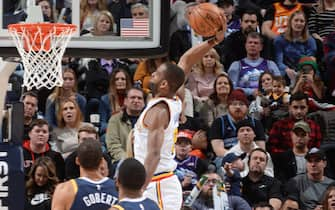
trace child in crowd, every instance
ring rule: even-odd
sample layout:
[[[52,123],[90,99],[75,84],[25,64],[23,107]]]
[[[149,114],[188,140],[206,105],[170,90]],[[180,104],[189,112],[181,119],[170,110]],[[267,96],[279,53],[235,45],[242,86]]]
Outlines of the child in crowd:
[[[242,155],[238,156],[234,153],[229,153],[223,157],[222,160],[216,163],[222,163],[217,166],[218,172],[222,177],[224,181],[230,185],[230,189],[227,193],[231,195],[241,196],[241,179],[240,172],[244,170],[244,164],[242,160],[245,158],[246,154],[244,152]]]
[[[273,122],[287,116],[288,114],[288,106],[289,100],[288,87],[286,87],[286,83],[284,78],[280,76],[275,76],[268,72],[265,72],[260,75],[259,82],[259,91],[258,89],[259,94],[255,100],[251,104],[249,108],[249,114],[253,117],[262,121],[262,123],[266,132],[266,134],[271,127]]]
[[[176,150],[176,154],[175,159],[178,164],[177,166],[176,173],[182,185],[183,191],[193,190],[192,189],[197,182],[200,175],[207,169],[207,165],[200,159],[198,157],[189,155],[192,149],[192,139],[193,135],[190,131],[186,130],[179,131],[177,136],[177,140],[175,144]]]
[[[273,84],[272,93],[269,97],[270,101],[270,106],[272,111],[277,110],[283,105],[288,105],[289,101],[289,95],[287,91],[286,90],[286,83],[284,78],[280,76],[273,76]]]
[[[275,121],[279,120],[288,116],[288,110],[289,98],[290,96],[287,90],[286,83],[284,78],[280,76],[273,76],[272,88],[272,92],[268,97],[269,100],[267,104],[263,106],[264,110],[268,110],[268,112],[265,117],[263,121],[263,125],[266,131],[268,131],[271,129],[272,125]]]
[[[264,108],[268,107],[269,103],[269,101],[268,97],[272,94],[273,84],[273,76],[274,76],[271,72],[265,71],[260,75],[259,79],[258,90],[258,94],[255,100],[250,104],[249,109],[249,115],[254,118],[259,120],[263,120],[264,116],[266,118],[269,114],[269,108],[265,109]]]

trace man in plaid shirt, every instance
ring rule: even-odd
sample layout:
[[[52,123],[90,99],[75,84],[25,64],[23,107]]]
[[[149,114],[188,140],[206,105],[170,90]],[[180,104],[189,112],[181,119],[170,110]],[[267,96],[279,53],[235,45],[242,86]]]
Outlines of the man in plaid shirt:
[[[290,115],[289,117],[278,121],[273,124],[272,128],[269,133],[268,150],[271,154],[276,153],[284,152],[287,150],[292,148],[292,143],[290,133],[294,125],[294,123],[300,120],[305,120],[309,125],[311,130],[310,135],[310,140],[308,144],[308,148],[319,147],[322,139],[320,128],[318,124],[312,120],[306,118],[308,111],[308,96],[302,92],[298,92],[290,97],[289,111]]]

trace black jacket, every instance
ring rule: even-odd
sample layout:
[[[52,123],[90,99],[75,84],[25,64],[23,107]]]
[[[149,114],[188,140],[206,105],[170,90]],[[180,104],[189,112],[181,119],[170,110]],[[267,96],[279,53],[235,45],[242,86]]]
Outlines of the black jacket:
[[[46,151],[38,154],[31,151],[30,144],[30,140],[26,140],[23,144],[24,165],[25,174],[26,178],[27,179],[30,169],[36,159],[43,156],[47,156],[51,158],[54,162],[56,167],[56,174],[60,181],[64,180],[64,176],[65,172],[64,167],[64,160],[60,153],[56,152],[52,150],[51,149],[47,143],[46,146]]]
[[[295,156],[292,150],[293,149],[290,149],[285,152],[272,155],[272,159],[274,164],[274,169],[275,177],[281,181],[282,183],[286,183],[289,179],[297,175],[297,165]]]

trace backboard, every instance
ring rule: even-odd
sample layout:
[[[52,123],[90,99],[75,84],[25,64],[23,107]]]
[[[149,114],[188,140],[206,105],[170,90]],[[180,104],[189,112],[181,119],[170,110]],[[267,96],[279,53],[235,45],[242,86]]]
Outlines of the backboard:
[[[170,1],[166,0],[147,0],[143,2],[147,4],[148,10],[148,14],[147,23],[146,34],[139,34],[134,36],[124,33],[128,27],[135,27],[135,21],[140,19],[132,18],[129,12],[128,1],[136,2],[138,0],[120,0],[121,7],[128,11],[128,14],[125,13],[120,15],[120,18],[115,18],[115,23],[113,26],[113,33],[105,35],[92,35],[92,33],[83,34],[84,31],[89,32],[89,29],[85,30],[82,26],[81,21],[81,5],[84,0],[73,0],[71,5],[63,5],[63,7],[56,9],[56,5],[52,6],[55,13],[55,22],[66,22],[74,24],[78,27],[75,34],[72,38],[65,52],[65,56],[84,57],[103,57],[105,58],[116,57],[120,58],[125,57],[153,57],[165,54],[168,50],[170,5]],[[20,3],[15,5],[16,11],[9,11],[8,4],[16,1],[10,0],[0,0],[0,56],[19,56],[7,29],[7,25],[13,23],[18,23],[20,20],[25,19],[24,0],[15,0]],[[57,5],[57,0],[49,0]],[[106,9],[112,11],[111,6]]]

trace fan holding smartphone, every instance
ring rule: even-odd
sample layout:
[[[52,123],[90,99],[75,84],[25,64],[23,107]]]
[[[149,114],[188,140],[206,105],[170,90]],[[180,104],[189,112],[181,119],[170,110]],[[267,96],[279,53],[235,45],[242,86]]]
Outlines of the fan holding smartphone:
[[[310,97],[318,101],[320,101],[324,96],[325,87],[321,79],[318,75],[318,66],[314,57],[310,56],[305,56],[300,58],[298,66],[298,72],[299,72],[296,79],[296,82],[291,93],[294,94],[297,92],[301,91],[305,93]]]

